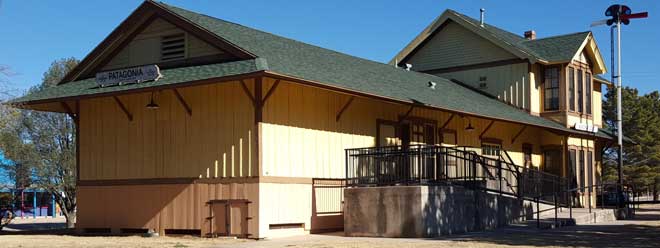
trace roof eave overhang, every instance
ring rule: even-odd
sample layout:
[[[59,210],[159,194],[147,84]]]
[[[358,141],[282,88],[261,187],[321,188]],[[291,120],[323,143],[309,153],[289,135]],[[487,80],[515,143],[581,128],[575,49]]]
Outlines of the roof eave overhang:
[[[162,90],[225,82],[264,76],[284,80],[309,86],[362,97],[381,100],[393,103],[407,105],[412,105],[422,108],[442,111],[462,115],[464,115],[496,121],[521,125],[526,125],[548,130],[559,135],[563,135],[575,137],[594,137],[591,135],[587,135],[565,128],[557,128],[505,119],[497,117],[462,111],[424,104],[411,100],[405,100],[359,91],[352,89],[334,86],[311,80],[267,70],[261,70],[253,72],[241,74],[211,78],[200,80],[148,87],[125,90],[84,95],[63,97],[30,101],[9,103],[10,106],[26,109],[35,109],[33,106],[53,103],[72,102],[88,99],[103,97],[115,96],[138,93],[151,92],[155,90]],[[46,109],[37,109],[35,110],[58,112],[64,112],[54,109],[50,110]]]

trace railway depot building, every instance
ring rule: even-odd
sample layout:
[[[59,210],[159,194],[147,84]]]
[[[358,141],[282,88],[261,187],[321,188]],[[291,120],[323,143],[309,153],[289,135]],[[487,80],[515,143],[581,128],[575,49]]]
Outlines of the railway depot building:
[[[347,215],[348,207],[367,203],[343,196],[351,190],[408,187],[449,183],[490,187],[520,199],[530,190],[537,192],[597,184],[601,168],[601,151],[612,143],[612,137],[602,130],[601,87],[610,83],[596,76],[605,72],[605,65],[591,33],[587,32],[537,39],[532,31],[521,37],[448,9],[387,64],[362,59],[157,2],[145,1],[57,85],[12,101],[27,109],[67,113],[77,122],[78,200],[77,229],[122,232],[152,229],[160,233],[192,233],[263,238],[302,233],[353,229],[369,225],[367,215]],[[585,189],[573,196],[575,206],[595,205],[595,193]],[[534,183],[523,189],[519,185],[533,177]]]

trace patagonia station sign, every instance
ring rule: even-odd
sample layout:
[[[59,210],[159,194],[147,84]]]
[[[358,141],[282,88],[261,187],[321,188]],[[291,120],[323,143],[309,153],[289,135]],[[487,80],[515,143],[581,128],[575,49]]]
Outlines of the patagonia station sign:
[[[598,133],[599,129],[598,127],[591,124],[583,123],[577,123],[574,125],[574,129],[587,132]]]
[[[163,76],[160,73],[159,67],[156,65],[147,65],[143,66],[108,71],[102,72],[97,73],[95,78],[97,84],[101,87],[109,86],[114,85],[119,85],[129,83],[138,83],[146,81],[154,80],[154,81],[159,79]]]

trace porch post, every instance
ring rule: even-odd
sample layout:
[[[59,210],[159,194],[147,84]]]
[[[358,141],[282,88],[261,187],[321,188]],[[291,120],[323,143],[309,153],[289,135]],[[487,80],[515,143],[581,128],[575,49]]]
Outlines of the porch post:
[[[54,218],[56,218],[56,205],[55,198],[54,194],[51,194],[51,201],[52,211],[51,211],[53,219]]]
[[[37,196],[36,198],[37,191],[35,188],[33,191],[33,218],[37,219],[36,218],[37,212],[36,213],[37,209],[37,200],[36,202]]]

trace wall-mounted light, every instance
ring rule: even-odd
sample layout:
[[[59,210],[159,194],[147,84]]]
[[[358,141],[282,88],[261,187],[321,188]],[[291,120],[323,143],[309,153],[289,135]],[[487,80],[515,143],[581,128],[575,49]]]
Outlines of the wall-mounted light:
[[[154,92],[152,92],[151,98],[149,103],[146,106],[146,108],[150,110],[154,110],[159,109],[159,105],[154,102]]]
[[[471,119],[469,117],[465,117],[468,119],[468,125],[465,129],[465,131],[470,132],[474,131],[476,129],[472,126]]]

